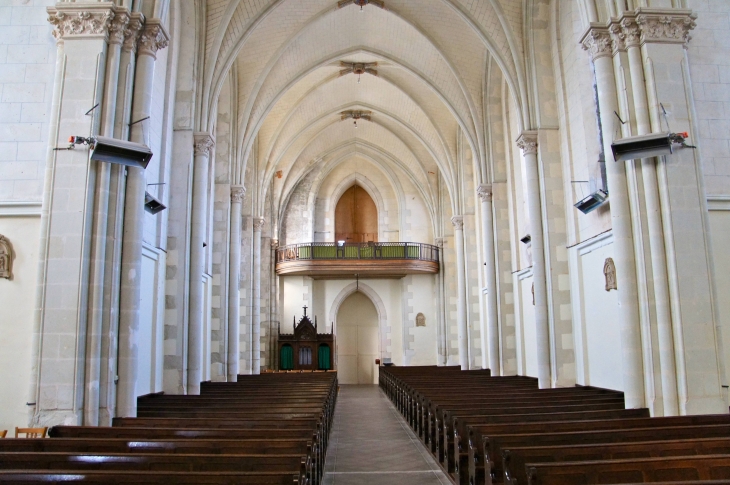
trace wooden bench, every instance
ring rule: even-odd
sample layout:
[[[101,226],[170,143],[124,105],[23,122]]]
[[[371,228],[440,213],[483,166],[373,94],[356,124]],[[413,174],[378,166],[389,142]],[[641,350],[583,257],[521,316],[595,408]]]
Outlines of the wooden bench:
[[[98,471],[54,471],[28,469],[24,470],[3,470],[0,474],[0,483],[29,484],[70,483],[81,482],[87,485],[114,485],[141,484],[168,485],[172,484],[189,485],[238,485],[242,483],[249,485],[283,485],[302,484],[309,485],[309,481],[300,482],[297,474],[288,475],[276,472],[257,471],[253,472],[177,472],[143,471]]]
[[[730,454],[730,437],[719,438],[704,438],[677,440],[611,443],[599,443],[587,445],[574,445],[539,447],[516,447],[502,450],[502,460],[504,469],[503,482],[507,485],[527,484],[527,464],[550,462],[614,460],[620,459],[651,458],[671,456],[711,455]]]
[[[606,483],[646,483],[671,480],[699,480],[730,479],[730,455],[708,455],[704,456],[691,456],[642,458],[617,460],[529,464],[527,485],[584,485]]]

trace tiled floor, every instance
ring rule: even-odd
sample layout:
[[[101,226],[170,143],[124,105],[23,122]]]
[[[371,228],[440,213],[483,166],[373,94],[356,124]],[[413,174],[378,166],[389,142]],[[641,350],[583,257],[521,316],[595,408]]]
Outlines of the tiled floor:
[[[359,485],[364,484],[393,485],[446,485],[451,483],[425,448],[378,386],[341,385],[325,468],[324,485]]]

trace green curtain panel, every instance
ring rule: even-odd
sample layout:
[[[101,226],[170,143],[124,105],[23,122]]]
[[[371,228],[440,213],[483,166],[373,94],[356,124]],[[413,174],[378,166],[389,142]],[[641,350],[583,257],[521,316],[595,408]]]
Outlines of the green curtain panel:
[[[284,345],[281,350],[280,363],[280,370],[293,370],[293,348],[289,345]]]
[[[331,366],[330,361],[330,347],[327,345],[320,345],[318,352],[318,358],[319,370],[330,370]]]

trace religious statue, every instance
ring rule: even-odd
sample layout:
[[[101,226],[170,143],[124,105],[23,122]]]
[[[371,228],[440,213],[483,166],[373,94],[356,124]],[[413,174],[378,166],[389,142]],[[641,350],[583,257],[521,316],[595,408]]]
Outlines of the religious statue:
[[[422,313],[418,313],[416,317],[416,326],[419,327],[425,327],[426,325],[426,318],[424,314]]]
[[[9,240],[4,236],[0,234],[0,278],[12,279],[12,273],[13,253],[12,246]]]
[[[607,292],[611,290],[617,290],[616,270],[614,262],[612,258],[606,258],[604,265],[603,271],[605,278],[605,289]]]

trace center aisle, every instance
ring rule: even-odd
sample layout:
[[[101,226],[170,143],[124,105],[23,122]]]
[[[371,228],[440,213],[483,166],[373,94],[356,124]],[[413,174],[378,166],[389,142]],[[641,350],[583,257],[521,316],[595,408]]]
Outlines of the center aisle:
[[[338,397],[325,467],[324,485],[359,485],[364,484],[393,485],[445,485],[452,484],[377,385],[342,385]]]

